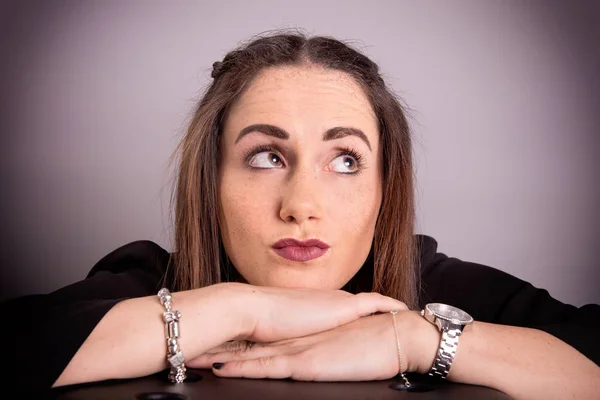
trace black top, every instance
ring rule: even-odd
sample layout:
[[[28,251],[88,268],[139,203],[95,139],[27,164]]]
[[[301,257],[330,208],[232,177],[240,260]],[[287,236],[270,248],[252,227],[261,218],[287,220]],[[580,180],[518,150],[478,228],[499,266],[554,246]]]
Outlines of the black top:
[[[167,251],[152,241],[136,241],[118,248],[101,259],[91,270],[85,279],[48,294],[26,296],[6,301],[0,305],[2,355],[6,368],[2,378],[22,388],[46,389],[52,385],[102,317],[118,302],[130,298],[155,295],[160,288],[170,255]],[[600,305],[590,304],[578,308],[553,299],[546,290],[536,288],[529,283],[494,268],[449,257],[437,251],[437,242],[429,236],[418,235],[421,263],[421,282],[420,305],[432,302],[446,303],[464,309],[477,321],[533,328],[548,332],[578,350],[600,366],[600,347],[597,342],[600,337]],[[369,267],[368,262],[344,289],[354,292],[370,290]],[[357,283],[356,279],[363,279],[363,284]]]

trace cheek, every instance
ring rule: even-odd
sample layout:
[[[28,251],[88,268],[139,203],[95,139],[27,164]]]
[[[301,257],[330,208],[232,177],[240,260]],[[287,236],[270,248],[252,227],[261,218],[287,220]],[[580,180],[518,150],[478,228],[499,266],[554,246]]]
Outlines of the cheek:
[[[328,200],[329,206],[329,212],[332,217],[330,220],[333,225],[337,225],[340,230],[341,235],[363,235],[371,232],[374,228],[379,211],[381,200],[381,187],[377,179],[370,176],[364,177],[360,176],[356,182],[341,182],[330,185]],[[370,243],[370,238],[361,236],[357,240]]]
[[[330,191],[328,227],[328,232],[335,238],[336,246],[335,258],[330,263],[332,277],[329,282],[331,287],[340,288],[353,277],[364,263],[371,249],[376,224],[381,202],[381,186],[378,180],[361,178],[345,188],[339,187]]]
[[[242,176],[234,171],[229,172],[225,171],[221,177],[219,184],[219,191],[220,209],[221,218],[224,223],[223,228],[224,241],[234,244],[240,241],[245,241],[256,239],[257,235],[252,233],[259,231],[266,223],[268,214],[272,213],[274,199],[266,188],[246,176]]]

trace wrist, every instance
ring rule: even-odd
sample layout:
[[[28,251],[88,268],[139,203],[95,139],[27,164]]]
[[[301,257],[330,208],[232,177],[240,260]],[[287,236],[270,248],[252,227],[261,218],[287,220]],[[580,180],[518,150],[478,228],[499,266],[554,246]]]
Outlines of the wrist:
[[[225,322],[227,326],[228,340],[246,340],[252,333],[256,325],[257,316],[255,311],[257,308],[254,303],[256,296],[256,291],[252,289],[250,285],[242,283],[231,282],[229,283],[223,283],[211,286],[214,293],[211,301],[215,304],[220,315],[224,316]]]
[[[402,313],[404,318],[399,318],[399,324],[398,328],[401,342],[407,359],[406,362],[408,372],[416,372],[420,374],[427,374],[430,370],[435,359],[440,342],[440,333],[435,326],[430,323],[421,316],[419,311],[408,311]]]
[[[173,307],[181,312],[180,326],[181,336],[180,340],[183,353],[187,359],[191,359],[202,353],[227,341],[236,339],[240,337],[244,337],[251,328],[251,322],[245,313],[245,309],[240,290],[233,283],[223,283],[186,291],[177,292],[172,294],[173,300]]]

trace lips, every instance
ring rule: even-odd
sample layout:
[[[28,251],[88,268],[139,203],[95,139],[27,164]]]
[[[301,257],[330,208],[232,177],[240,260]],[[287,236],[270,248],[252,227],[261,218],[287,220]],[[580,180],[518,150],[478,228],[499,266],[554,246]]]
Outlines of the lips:
[[[275,243],[272,247],[275,252],[282,257],[292,261],[301,262],[309,261],[320,257],[326,253],[329,245],[317,239],[312,239],[304,241],[289,238],[287,239],[283,239]]]

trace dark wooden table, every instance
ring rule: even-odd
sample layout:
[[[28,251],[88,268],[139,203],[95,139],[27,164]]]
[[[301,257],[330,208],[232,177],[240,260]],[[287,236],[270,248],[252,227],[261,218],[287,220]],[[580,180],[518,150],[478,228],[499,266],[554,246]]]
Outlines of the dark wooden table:
[[[79,385],[61,389],[55,392],[53,398],[64,400],[103,400],[108,399],[149,400],[202,399],[254,399],[259,400],[280,399],[291,400],[322,399],[374,399],[389,400],[414,399],[422,400],[439,399],[452,399],[505,400],[510,398],[504,393],[485,387],[452,383],[418,375],[408,375],[415,387],[428,391],[412,392],[393,390],[389,386],[398,380],[363,382],[302,382],[287,380],[262,380],[217,378],[209,371],[190,370],[193,381],[187,381],[182,384],[172,384],[166,381],[164,373],[137,379]]]

